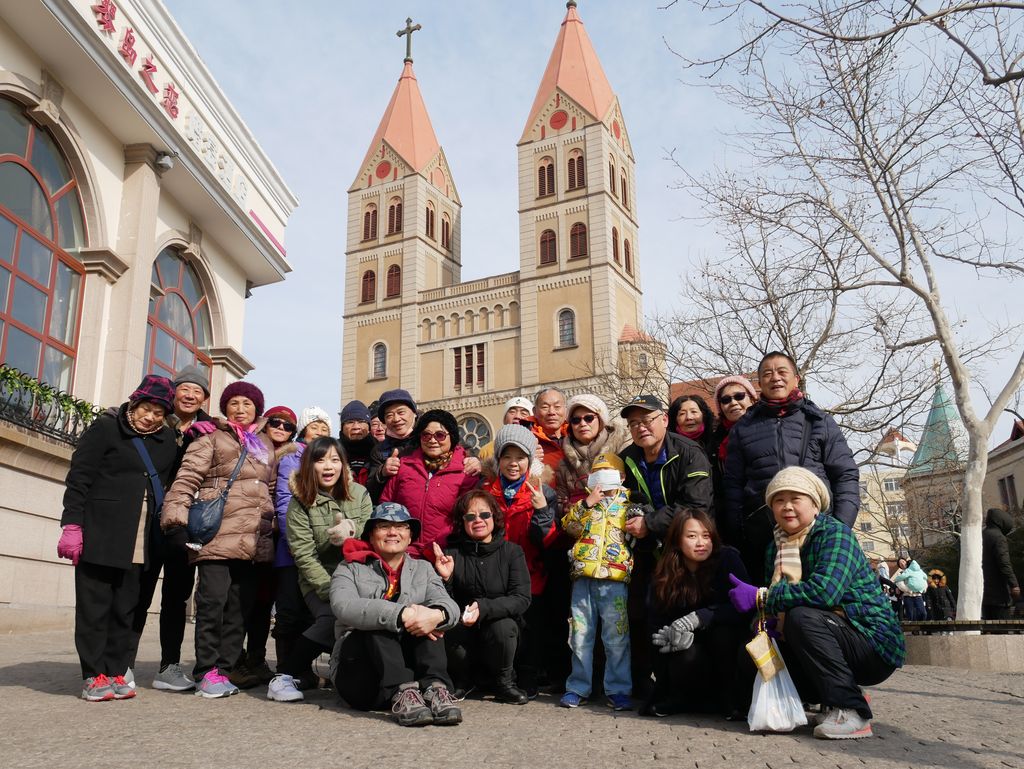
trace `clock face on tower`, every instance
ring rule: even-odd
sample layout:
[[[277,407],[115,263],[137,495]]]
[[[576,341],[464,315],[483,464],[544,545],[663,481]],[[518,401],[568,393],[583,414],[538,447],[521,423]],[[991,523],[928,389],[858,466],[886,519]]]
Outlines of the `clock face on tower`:
[[[391,173],[392,167],[389,161],[383,160],[377,165],[375,173],[378,179],[384,179]]]
[[[568,123],[568,114],[563,110],[558,110],[552,114],[549,120],[549,124],[551,128],[557,130],[562,128]]]

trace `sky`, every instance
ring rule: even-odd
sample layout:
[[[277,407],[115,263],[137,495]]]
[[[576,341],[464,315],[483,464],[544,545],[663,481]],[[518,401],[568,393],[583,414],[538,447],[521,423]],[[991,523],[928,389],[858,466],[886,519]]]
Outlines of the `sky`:
[[[243,353],[256,367],[247,378],[263,388],[268,405],[282,403],[296,410],[316,404],[335,416],[341,408],[340,397],[347,191],[352,183],[401,72],[406,42],[395,35],[409,17],[424,27],[413,36],[413,57],[418,83],[462,201],[462,278],[468,280],[518,269],[517,160],[516,147],[566,9],[560,0],[355,2],[351,0],[247,0],[163,0],[250,130],[300,201],[286,229],[285,242],[292,271],[283,282],[255,289],[247,304]],[[674,151],[694,173],[733,162],[722,136],[741,119],[692,73],[683,70],[674,49],[696,58],[728,49],[729,24],[715,25],[688,3],[669,4],[664,0],[581,0],[578,9],[622,109],[636,159],[636,208],[640,226],[637,248],[646,314],[670,310],[682,301],[681,288],[702,255],[722,246],[712,229],[696,220],[701,214],[687,193],[675,188],[681,174],[668,156]]]

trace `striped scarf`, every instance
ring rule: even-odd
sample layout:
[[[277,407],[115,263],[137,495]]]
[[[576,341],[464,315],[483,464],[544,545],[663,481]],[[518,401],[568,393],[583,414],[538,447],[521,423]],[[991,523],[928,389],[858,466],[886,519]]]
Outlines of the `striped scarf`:
[[[784,579],[790,583],[796,583],[802,581],[802,566],[800,556],[800,549],[807,536],[814,525],[815,518],[808,526],[792,535],[788,535],[777,525],[774,530],[774,537],[776,545],[776,551],[773,574],[771,582],[772,586]]]

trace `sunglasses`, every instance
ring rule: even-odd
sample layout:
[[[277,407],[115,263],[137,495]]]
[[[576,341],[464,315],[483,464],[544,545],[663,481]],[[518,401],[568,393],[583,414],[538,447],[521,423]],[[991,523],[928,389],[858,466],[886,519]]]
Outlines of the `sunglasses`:
[[[569,421],[571,425],[575,426],[580,424],[582,422],[589,425],[598,418],[596,414],[591,413],[584,415],[571,417]]]
[[[718,400],[720,404],[725,405],[733,401],[741,402],[747,398],[747,394],[744,390],[731,396],[729,395],[723,395],[719,396]]]
[[[486,511],[479,513],[470,512],[463,515],[463,520],[468,523],[475,522],[478,518],[485,521],[492,518],[492,513],[488,511]]]
[[[296,424],[286,420],[274,417],[267,420],[267,426],[272,428],[283,429],[290,432],[294,432],[296,429]]]
[[[420,434],[420,441],[423,443],[428,443],[432,440],[439,444],[449,437],[449,432],[442,430],[437,430],[439,431],[431,432],[425,431]]]

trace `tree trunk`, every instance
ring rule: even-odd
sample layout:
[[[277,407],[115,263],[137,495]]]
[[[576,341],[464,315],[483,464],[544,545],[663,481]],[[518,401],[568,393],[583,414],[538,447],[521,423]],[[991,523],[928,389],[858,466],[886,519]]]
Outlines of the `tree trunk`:
[[[966,467],[962,495],[962,516],[960,546],[959,592],[957,603],[957,619],[980,620],[983,589],[982,556],[982,529],[984,522],[982,487],[987,470],[987,450],[988,434],[971,436],[968,460]]]

